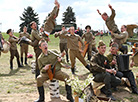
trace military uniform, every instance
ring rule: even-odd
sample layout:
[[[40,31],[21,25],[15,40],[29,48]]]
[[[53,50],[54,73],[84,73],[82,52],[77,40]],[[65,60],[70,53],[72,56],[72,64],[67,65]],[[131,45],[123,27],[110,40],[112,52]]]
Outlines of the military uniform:
[[[37,78],[37,85],[39,93],[40,97],[39,95],[39,100],[44,100],[44,92],[43,83],[49,79],[49,77],[47,71],[44,69],[42,69],[46,66],[44,65],[50,64],[54,65],[54,64],[57,60],[57,59],[59,56],[57,52],[58,51],[53,50],[55,51],[48,51],[47,55],[46,55],[43,53],[39,56],[38,61],[38,63],[40,70],[41,73],[40,74]],[[73,98],[72,97],[71,86],[67,85],[66,80],[69,79],[69,75],[62,71],[61,70],[62,65],[60,64],[62,61],[61,62],[57,62],[55,68],[55,73],[54,78],[65,82],[66,86],[65,85],[67,94],[67,99],[71,101],[69,102],[74,102]]]
[[[36,78],[40,73],[38,65],[37,60],[42,51],[41,51],[41,49],[39,48],[38,43],[41,40],[41,37],[39,36],[39,34],[37,30],[34,30],[33,28],[31,32],[31,39],[33,44],[34,43],[33,46],[34,47],[35,57],[36,58]],[[35,42],[35,43],[34,43]]]
[[[85,38],[85,41],[89,44],[88,47],[88,51],[87,49],[88,55],[88,60],[90,60],[90,59],[92,55],[91,56],[92,52],[92,46],[93,34],[89,32],[87,33],[86,33],[82,35],[82,39]]]
[[[66,55],[66,61],[69,62],[68,57],[68,52],[67,43],[67,39],[62,36],[63,35],[67,34],[69,32],[65,31],[61,31],[61,35],[60,33],[56,33],[55,35],[56,39],[59,35],[60,41],[60,45],[59,43],[60,47],[59,45],[60,49],[61,54],[65,49]]]
[[[79,49],[78,41],[79,42],[80,41],[82,45],[82,51],[84,47],[84,46],[83,42],[79,35],[73,34],[75,35],[67,34],[63,36],[67,39],[67,45],[68,49],[70,49],[69,53],[70,53],[71,68],[72,67],[71,69],[73,74],[75,74],[74,71],[75,65],[75,61],[76,57],[80,60],[83,65],[87,68],[88,66],[85,60],[84,59],[84,58],[81,53]]]
[[[3,37],[1,33],[0,36],[0,57],[1,55],[1,51],[3,50],[3,46],[2,41]]]
[[[111,31],[115,33],[118,33],[119,35],[120,32],[116,24],[115,23],[114,18],[116,14],[115,15],[115,11],[116,10],[112,9],[112,13],[110,17],[108,17],[106,21],[105,20],[106,25],[110,32]]]
[[[50,14],[50,15],[46,20],[44,27],[44,31],[49,32],[47,33],[51,33],[53,29],[54,29],[56,24],[54,16],[56,15],[57,18],[59,11],[59,10],[57,6],[55,6],[53,10]]]
[[[125,32],[120,32],[122,33],[118,34],[113,33],[112,35],[114,36],[113,41],[114,42],[116,42],[119,46],[119,50],[124,53],[126,52],[127,53],[128,52],[127,48],[124,48],[126,47],[122,45],[126,42],[126,41],[128,37],[128,32],[127,31],[123,31]]]
[[[128,78],[129,81],[132,89],[132,93],[134,93],[138,94],[137,86],[136,85],[134,75],[132,71],[131,70],[127,71],[121,71],[122,74],[124,74],[120,77],[117,72],[117,76],[121,78],[124,77]],[[109,60],[110,65],[114,68],[116,66],[111,64],[111,63],[113,59],[114,55],[116,57],[116,56],[120,54],[120,52],[116,52],[118,53],[115,55],[111,54],[113,53],[109,53],[107,56],[107,57]],[[116,60],[117,60],[118,59],[116,59]],[[120,71],[119,70],[119,72],[120,72]]]
[[[25,53],[25,64],[27,64],[27,58],[28,48],[28,44],[22,43],[21,42],[20,46],[21,60],[22,66],[23,64],[23,53]],[[25,32],[27,33],[21,32],[19,36],[19,38],[23,37],[24,36],[29,39],[30,39],[30,37],[29,33]]]
[[[8,40],[9,41],[11,46],[10,47],[10,67],[11,71],[13,68],[13,63],[14,55],[17,59],[18,68],[19,67],[21,67],[19,59],[19,55],[16,44],[18,41],[19,40],[15,38],[10,36]]]

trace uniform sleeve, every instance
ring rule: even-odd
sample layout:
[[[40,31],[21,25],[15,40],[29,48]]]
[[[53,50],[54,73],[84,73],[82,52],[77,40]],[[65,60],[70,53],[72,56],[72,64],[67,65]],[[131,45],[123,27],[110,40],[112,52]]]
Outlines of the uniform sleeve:
[[[22,33],[20,33],[19,36],[20,39],[22,37]]]
[[[126,37],[126,34],[125,33],[121,33],[119,34],[113,33],[114,37],[118,39],[121,39]]]
[[[39,70],[43,73],[44,73],[47,71],[43,68],[46,67],[42,64],[40,59],[38,59],[38,64]]]
[[[37,34],[33,32],[32,35],[33,36],[39,41],[40,39],[41,41],[41,37]]]
[[[84,48],[84,44],[80,36],[78,36],[78,40],[81,42],[82,46],[82,51]]]
[[[10,38],[9,41],[10,43],[14,42],[18,42],[18,39]]]
[[[116,14],[115,15],[115,11],[116,10],[112,9],[112,13],[110,17],[111,20],[113,20]]]
[[[93,56],[91,61],[90,64],[90,71],[93,72],[93,71],[98,72],[105,72],[106,70],[106,69],[102,67],[97,64],[97,57],[95,57]]]
[[[54,35],[56,39],[60,34],[61,33],[57,33],[55,34]]]
[[[50,17],[48,18],[53,18],[54,19],[55,14],[57,18],[59,10],[57,6],[56,5],[50,14]]]
[[[112,66],[112,61],[113,59],[111,54],[109,54],[106,56],[109,62],[109,65]]]
[[[85,35],[84,33],[82,36],[82,40],[85,36]]]

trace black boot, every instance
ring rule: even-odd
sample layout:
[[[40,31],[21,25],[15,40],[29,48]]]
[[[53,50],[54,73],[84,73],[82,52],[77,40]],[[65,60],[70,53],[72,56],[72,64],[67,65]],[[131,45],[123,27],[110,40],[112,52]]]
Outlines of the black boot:
[[[17,59],[18,68],[21,67],[23,67],[20,63],[19,59]]]
[[[67,63],[69,63],[68,54],[66,54],[66,59]]]
[[[87,64],[85,67],[90,71],[90,65]]]
[[[72,96],[72,93],[71,86],[67,85],[66,84],[65,88],[66,86],[67,98],[70,102],[74,102],[74,100]]]
[[[23,57],[21,57],[21,64],[23,67]]]
[[[72,75],[73,74],[75,74],[75,68],[71,68]]]
[[[27,57],[25,57],[25,64],[28,65],[27,61]]]
[[[45,102],[44,99],[45,101],[44,92],[44,87],[42,85],[41,87],[37,87],[39,94],[39,98],[33,102]]]
[[[10,61],[10,69],[13,70],[13,63],[14,62]]]

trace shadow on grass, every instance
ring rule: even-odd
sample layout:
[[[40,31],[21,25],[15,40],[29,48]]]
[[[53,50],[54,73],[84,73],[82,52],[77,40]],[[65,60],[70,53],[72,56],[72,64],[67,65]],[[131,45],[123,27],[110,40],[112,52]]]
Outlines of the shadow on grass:
[[[87,79],[87,76],[92,73],[89,72],[88,73],[81,75],[75,75],[78,76],[79,80],[83,80]]]
[[[0,72],[0,77],[7,76],[11,76],[17,73],[20,69],[21,68],[18,68],[14,70],[9,70],[11,71],[7,74],[1,74]]]

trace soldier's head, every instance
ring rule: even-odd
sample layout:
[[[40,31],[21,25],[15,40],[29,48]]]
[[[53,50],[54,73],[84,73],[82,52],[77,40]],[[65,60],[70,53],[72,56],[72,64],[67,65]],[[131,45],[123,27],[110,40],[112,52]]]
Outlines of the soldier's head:
[[[87,32],[90,32],[91,28],[90,24],[89,26],[88,24],[85,28]]]
[[[72,27],[71,26],[69,30],[70,34],[74,35],[75,29],[73,26]]]
[[[32,21],[30,24],[31,28],[35,30],[37,30],[37,25],[35,21]]]
[[[8,29],[6,33],[10,35],[11,37],[13,34],[12,29]]]
[[[39,44],[39,47],[42,51],[43,53],[47,53],[48,49],[48,45],[46,41],[43,39],[41,41],[40,39],[38,46]]]
[[[98,51],[102,56],[104,54],[106,50],[106,46],[105,43],[101,40],[100,39],[98,46]]]
[[[105,12],[101,15],[103,20],[106,21],[108,17],[107,13]]]
[[[121,28],[121,32],[123,32],[127,30],[127,26],[126,25],[122,25]]]
[[[62,30],[65,31],[65,27],[66,26],[62,25]]]
[[[40,29],[40,32],[43,32],[44,30],[44,28],[42,26]]]
[[[27,32],[27,27],[25,25],[23,28],[23,32],[27,33],[25,32]]]
[[[116,55],[118,50],[118,46],[119,47],[117,43],[113,43],[112,42],[110,51],[111,53]]]

